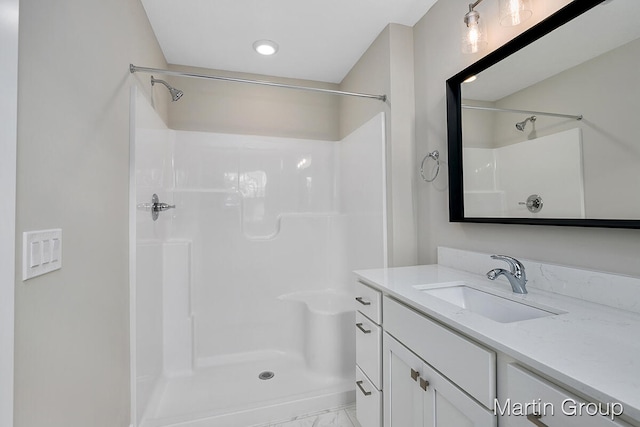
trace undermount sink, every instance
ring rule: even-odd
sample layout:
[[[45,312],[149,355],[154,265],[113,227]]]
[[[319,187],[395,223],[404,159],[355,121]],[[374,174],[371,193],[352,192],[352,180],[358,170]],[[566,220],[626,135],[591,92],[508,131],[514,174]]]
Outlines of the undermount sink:
[[[539,318],[559,314],[558,312],[552,312],[515,301],[470,287],[464,282],[454,282],[440,287],[433,288],[432,286],[420,285],[413,287],[418,290],[425,293],[467,310],[501,323],[509,323]]]

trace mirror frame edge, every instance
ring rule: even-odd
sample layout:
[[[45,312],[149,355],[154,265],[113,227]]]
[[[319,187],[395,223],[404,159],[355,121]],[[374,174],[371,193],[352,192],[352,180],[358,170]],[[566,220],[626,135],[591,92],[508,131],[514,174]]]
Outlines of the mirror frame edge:
[[[447,128],[449,200],[449,222],[537,225],[640,229],[640,220],[622,219],[539,218],[479,217],[464,217],[463,160],[461,90],[462,81],[483,71],[598,5],[607,0],[575,0],[564,7],[477,61],[447,80],[446,87]]]

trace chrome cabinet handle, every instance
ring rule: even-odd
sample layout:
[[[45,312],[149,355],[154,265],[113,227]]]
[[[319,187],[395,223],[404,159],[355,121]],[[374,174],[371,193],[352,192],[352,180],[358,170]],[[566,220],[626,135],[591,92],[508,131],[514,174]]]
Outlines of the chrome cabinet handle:
[[[421,377],[419,378],[420,388],[421,388],[425,391],[426,391],[430,384],[429,381]]]
[[[372,332],[373,331],[364,329],[363,324],[364,323],[356,323],[356,327],[362,331],[363,333],[368,334]]]
[[[368,396],[372,394],[372,392],[366,391],[362,385],[363,383],[363,381],[357,381],[356,384],[360,389],[362,393],[366,396]]]
[[[419,372],[413,369],[411,369],[411,378],[415,381],[417,381],[419,376]]]
[[[363,297],[357,297],[354,299],[363,305],[367,306],[371,305],[371,302],[363,300]]]
[[[535,414],[528,414],[527,416],[527,420],[531,422],[533,424],[539,427],[549,427],[539,419],[543,416],[542,415],[533,413]]]

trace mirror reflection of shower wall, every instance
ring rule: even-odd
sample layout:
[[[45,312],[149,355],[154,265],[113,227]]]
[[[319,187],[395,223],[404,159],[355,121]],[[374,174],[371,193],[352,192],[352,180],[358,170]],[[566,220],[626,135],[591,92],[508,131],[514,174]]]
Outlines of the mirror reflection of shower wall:
[[[613,3],[601,5],[480,74],[475,82],[462,85],[463,103],[477,106],[583,115],[583,121],[537,115],[535,122],[528,121],[523,131],[516,129],[516,123],[524,121],[531,114],[524,114],[463,109],[465,217],[595,218],[640,219],[640,175],[637,171],[640,164],[640,142],[633,114],[640,110],[640,86],[636,83],[640,60],[640,27],[628,22],[633,10],[640,14],[640,3],[635,0],[619,0]],[[531,213],[520,203],[533,193],[541,194],[545,207],[538,213]],[[571,56],[581,58],[578,64],[563,70],[548,69],[548,64],[574,60]],[[551,45],[564,47],[562,53]],[[503,151],[509,146],[510,155]],[[512,185],[520,179],[521,185]],[[577,134],[566,131],[577,130]]]

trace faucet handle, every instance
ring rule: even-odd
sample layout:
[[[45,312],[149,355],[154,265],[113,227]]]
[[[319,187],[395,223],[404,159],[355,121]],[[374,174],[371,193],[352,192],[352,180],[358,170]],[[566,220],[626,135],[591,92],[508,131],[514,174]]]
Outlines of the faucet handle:
[[[509,265],[511,273],[516,277],[520,278],[521,277],[526,281],[525,267],[521,262],[513,257],[504,255],[491,255],[491,259],[501,260],[507,262]]]

